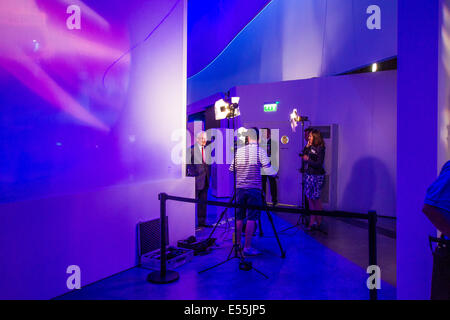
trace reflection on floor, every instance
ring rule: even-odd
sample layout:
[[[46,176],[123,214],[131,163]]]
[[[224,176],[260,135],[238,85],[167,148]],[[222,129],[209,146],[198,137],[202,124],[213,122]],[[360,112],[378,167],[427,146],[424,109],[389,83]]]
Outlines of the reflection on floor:
[[[367,240],[367,232],[350,225],[339,227],[341,231],[337,233],[330,232],[328,242],[306,233],[302,230],[291,229],[285,232],[279,231],[293,225],[285,220],[294,219],[295,224],[296,217],[285,219],[272,215],[286,254],[284,259],[280,257],[280,251],[266,213],[262,213],[263,237],[254,236],[254,246],[261,251],[261,255],[249,259],[257,269],[267,275],[267,279],[257,272],[239,270],[238,259],[234,259],[213,269],[200,274],[199,271],[223,261],[227,258],[230,252],[233,229],[233,223],[223,224],[216,230],[214,237],[218,239],[219,246],[213,248],[210,254],[203,256],[197,256],[190,262],[177,268],[180,278],[177,282],[163,285],[150,284],[145,279],[150,270],[137,267],[62,296],[58,299],[211,299],[216,300],[243,299],[368,299],[369,294],[366,285],[367,276],[362,258],[367,256],[367,250],[361,243]],[[349,232],[344,228],[351,228],[352,234],[351,250],[338,249],[343,243],[332,249],[333,239],[342,232]],[[395,281],[388,277],[387,282],[383,281],[379,293],[379,299],[396,299]],[[208,222],[213,223],[221,212],[212,207],[208,209]],[[379,256],[383,258],[387,244],[382,244],[385,239],[379,239]],[[206,228],[197,234],[197,238],[207,237],[211,229]],[[389,268],[389,261],[381,258],[382,271]],[[228,218],[232,217],[233,212],[229,211]],[[395,256],[392,264],[395,271]],[[391,250],[395,250],[395,243]],[[346,258],[344,254],[351,256]]]
[[[319,232],[313,232],[307,233],[317,241],[325,246],[363,268],[367,267],[368,263],[368,240],[367,221],[363,221],[355,219],[332,218],[326,217],[321,228],[326,231],[326,235]],[[377,235],[377,255],[378,265],[380,266],[382,279],[396,287],[396,250],[395,227],[395,220],[380,219],[377,225],[380,225]],[[289,214],[278,214],[281,218],[294,225],[299,221],[300,216]],[[293,235],[303,228],[301,227],[289,230],[284,233]]]

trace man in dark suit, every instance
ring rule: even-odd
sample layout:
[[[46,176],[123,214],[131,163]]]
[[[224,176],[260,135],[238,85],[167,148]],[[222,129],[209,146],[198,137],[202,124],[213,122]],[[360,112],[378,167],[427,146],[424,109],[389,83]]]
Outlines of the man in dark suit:
[[[195,176],[195,191],[196,199],[206,201],[209,187],[210,174],[209,153],[205,150],[207,139],[206,132],[203,131],[198,133],[196,139],[196,143],[191,147],[190,154],[190,161],[187,166],[187,176]],[[211,226],[206,224],[207,210],[207,205],[203,204],[197,204],[196,208],[197,216],[197,228],[209,227]]]
[[[269,180],[270,188],[271,195],[272,205],[275,206],[278,204],[277,193],[277,185],[276,176],[264,175],[262,175],[262,189],[265,196],[266,192],[267,180]],[[274,150],[278,150],[278,147],[274,147],[274,146],[277,142],[272,141],[271,136],[271,132],[269,128],[263,128],[263,132],[266,134],[265,139],[262,140],[260,145],[267,154],[267,155],[270,159],[272,156],[272,146]]]

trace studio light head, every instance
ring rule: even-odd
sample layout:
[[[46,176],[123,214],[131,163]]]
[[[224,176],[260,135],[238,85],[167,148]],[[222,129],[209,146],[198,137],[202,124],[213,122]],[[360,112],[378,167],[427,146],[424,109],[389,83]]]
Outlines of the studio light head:
[[[297,111],[297,109],[293,109],[292,113],[290,115],[290,119],[291,127],[294,133],[298,122],[301,122],[302,124],[303,125],[305,121],[308,121],[308,117],[299,115]]]
[[[220,120],[228,118],[232,118],[236,117],[240,115],[239,104],[240,97],[232,97],[230,102],[228,98],[217,100],[215,103],[215,118],[216,120]]]

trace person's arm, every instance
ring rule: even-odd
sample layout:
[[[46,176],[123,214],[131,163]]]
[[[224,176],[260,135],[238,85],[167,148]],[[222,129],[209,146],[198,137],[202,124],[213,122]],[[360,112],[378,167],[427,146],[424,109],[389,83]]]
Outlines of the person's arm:
[[[264,175],[275,176],[277,175],[277,171],[273,168],[267,155],[264,150],[260,149],[259,148],[258,153],[259,157],[262,168],[261,169],[261,174]]]
[[[234,158],[229,168],[229,171],[234,171],[234,165],[235,163]],[[236,157],[237,155],[237,150],[236,152]]]
[[[450,236],[450,160],[443,167],[437,179],[428,187],[425,198],[423,212],[435,227],[447,236]]]
[[[445,235],[445,236],[450,237],[450,213],[446,212],[443,210],[437,207],[428,204],[424,204],[424,206],[422,210],[423,212],[434,226]]]
[[[194,153],[195,147],[193,147],[188,151],[190,152],[186,152],[187,156],[186,175],[192,177],[194,177],[198,175],[197,169],[195,164],[194,163]]]
[[[311,156],[311,152],[310,154],[307,161],[310,166],[317,168],[319,168],[323,166],[325,155],[325,149],[324,147],[320,147],[315,150],[317,150],[317,154],[315,156]]]

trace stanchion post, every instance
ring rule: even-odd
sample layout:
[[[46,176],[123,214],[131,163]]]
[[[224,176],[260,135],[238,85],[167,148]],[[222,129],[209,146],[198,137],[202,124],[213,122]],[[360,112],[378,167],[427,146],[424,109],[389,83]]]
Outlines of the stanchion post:
[[[160,201],[160,215],[161,237],[160,260],[160,272],[156,271],[149,274],[147,278],[148,281],[153,283],[162,284],[173,282],[179,279],[179,274],[175,271],[167,270],[166,243],[166,226],[167,222],[166,217],[166,209],[167,193],[160,193],[158,197]]]
[[[165,277],[166,273],[166,266],[167,262],[166,255],[166,222],[167,224],[166,217],[166,208],[167,194],[163,193],[161,193],[162,194],[159,194],[160,205],[160,209],[161,241],[161,247],[160,251],[161,257],[160,261],[161,265],[160,268],[161,278]]]
[[[377,247],[376,230],[377,216],[376,211],[369,211],[368,214],[368,224],[369,246],[369,266],[372,266],[377,265]],[[369,289],[370,293],[370,300],[377,300],[377,288],[371,288],[373,289]]]

